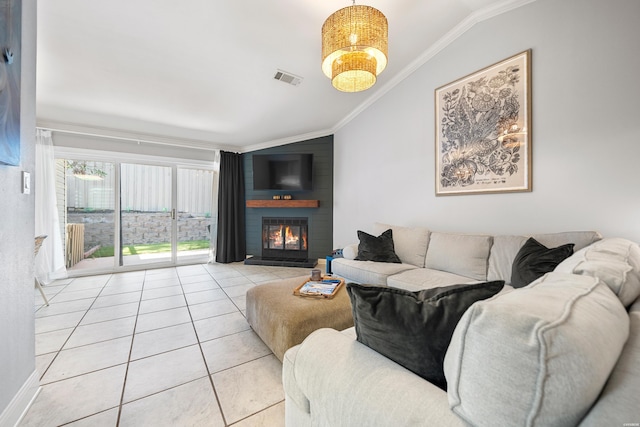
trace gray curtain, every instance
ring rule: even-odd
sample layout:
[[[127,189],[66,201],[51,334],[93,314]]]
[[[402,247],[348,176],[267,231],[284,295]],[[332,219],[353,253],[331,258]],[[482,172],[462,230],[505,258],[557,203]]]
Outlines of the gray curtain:
[[[216,262],[226,263],[243,261],[246,257],[245,206],[244,174],[243,169],[243,154],[220,151],[220,166],[218,200],[218,219],[216,257]]]

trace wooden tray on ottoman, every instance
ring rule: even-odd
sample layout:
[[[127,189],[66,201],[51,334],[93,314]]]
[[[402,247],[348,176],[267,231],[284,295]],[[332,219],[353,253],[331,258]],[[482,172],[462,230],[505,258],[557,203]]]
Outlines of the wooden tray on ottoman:
[[[323,298],[332,299],[337,293],[344,284],[344,280],[337,278],[328,276],[324,276],[320,281],[332,281],[327,284],[336,284],[336,285],[332,292],[328,294],[324,293],[307,293],[301,292],[302,288],[308,283],[318,283],[308,278],[293,290],[293,295],[305,297],[316,298]]]

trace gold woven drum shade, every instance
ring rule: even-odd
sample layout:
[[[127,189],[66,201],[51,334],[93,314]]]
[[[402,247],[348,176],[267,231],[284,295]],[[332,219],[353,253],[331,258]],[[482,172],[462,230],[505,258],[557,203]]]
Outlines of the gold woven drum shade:
[[[349,92],[356,92],[368,89],[376,83],[376,76],[382,72],[387,65],[388,43],[388,25],[386,17],[378,10],[370,6],[354,5],[339,10],[327,18],[322,28],[322,68],[325,75],[331,79],[334,87],[340,91]]]

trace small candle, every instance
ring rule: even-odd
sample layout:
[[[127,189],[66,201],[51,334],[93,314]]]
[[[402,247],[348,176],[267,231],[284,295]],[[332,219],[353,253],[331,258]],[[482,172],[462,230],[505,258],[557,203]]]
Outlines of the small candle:
[[[312,271],[311,269],[311,280],[316,281],[320,281],[321,279],[321,270],[317,269],[313,269]]]

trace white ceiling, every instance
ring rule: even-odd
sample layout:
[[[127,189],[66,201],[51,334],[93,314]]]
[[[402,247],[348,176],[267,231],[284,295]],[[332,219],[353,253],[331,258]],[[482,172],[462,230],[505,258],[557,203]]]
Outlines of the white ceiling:
[[[232,149],[243,151],[330,134],[405,77],[451,39],[480,20],[533,0],[370,0],[365,3],[382,11],[389,21],[389,64],[372,89],[354,94],[340,93],[321,72],[320,29],[325,19],[336,10],[352,3],[346,0],[134,0],[89,1],[85,0],[39,0],[38,4],[37,93],[38,126],[154,141],[171,140],[187,146]],[[304,77],[300,86],[287,85],[273,78],[277,68]]]

